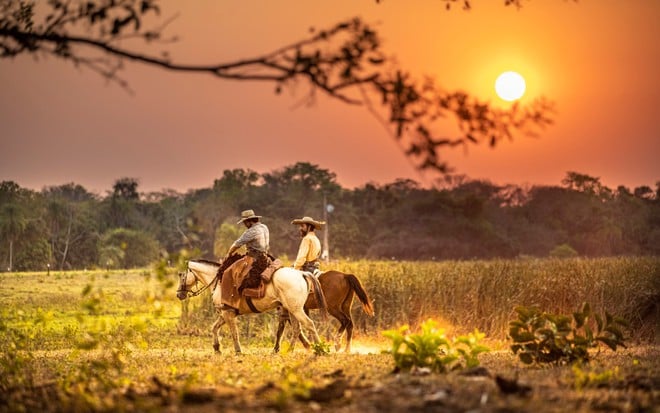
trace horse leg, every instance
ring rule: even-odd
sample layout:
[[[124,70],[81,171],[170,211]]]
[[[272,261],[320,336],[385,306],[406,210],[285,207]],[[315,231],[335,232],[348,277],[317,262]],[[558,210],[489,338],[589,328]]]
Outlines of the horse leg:
[[[307,330],[312,332],[314,342],[318,343],[321,341],[312,319],[301,309],[290,314],[293,315],[292,324],[295,318],[299,325],[299,330],[296,331],[303,342],[307,341],[303,329],[307,329]]]
[[[293,352],[296,342],[296,337],[303,334],[302,333],[301,326],[297,319],[294,317],[290,319],[290,323],[293,329],[293,334],[290,343],[290,351]]]
[[[353,330],[354,325],[351,317],[349,316],[347,321],[346,330],[346,347],[345,351],[346,353],[350,353],[352,340]]]
[[[219,338],[219,330],[225,322],[224,318],[222,314],[218,313],[218,317],[217,319],[212,326],[213,344],[214,351],[217,353],[220,353]]]
[[[303,334],[303,330],[301,329],[299,334],[298,337],[301,342],[306,349],[308,349],[312,346],[311,345],[309,341],[305,335]],[[304,311],[307,316],[309,317],[309,311],[310,310],[306,309]]]
[[[339,351],[341,343],[341,338],[344,327],[344,316],[339,309],[331,306],[328,310],[329,314],[335,318],[340,324],[337,334],[336,332],[333,339],[334,343],[335,351]]]
[[[279,319],[278,326],[276,334],[276,338],[275,345],[273,352],[278,353],[280,349],[281,340],[286,323],[289,319],[289,315],[287,311],[281,307],[278,310]]]
[[[334,337],[335,347],[335,351],[340,351],[342,339],[348,323],[347,324],[347,319],[345,315],[343,314],[339,314],[341,315],[336,316],[337,320],[339,321],[340,325]]]
[[[242,352],[241,346],[240,346],[238,329],[236,319],[236,312],[231,309],[229,310],[223,310],[223,317],[226,323],[228,324],[234,345],[235,353],[240,355]]]
[[[346,345],[345,352],[350,354],[351,348],[352,339],[353,331],[353,323],[351,310],[353,299],[353,294],[352,291],[342,305],[342,311],[345,316],[345,320],[342,324],[342,328],[344,328],[346,332]]]

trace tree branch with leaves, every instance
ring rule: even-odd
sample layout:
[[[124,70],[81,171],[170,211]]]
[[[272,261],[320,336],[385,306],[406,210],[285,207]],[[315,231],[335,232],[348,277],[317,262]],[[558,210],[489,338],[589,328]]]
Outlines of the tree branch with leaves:
[[[444,148],[486,142],[493,147],[503,139],[512,139],[517,135],[535,134],[552,123],[553,103],[541,98],[526,106],[515,104],[507,109],[500,108],[459,91],[449,92],[437,86],[433,79],[416,77],[402,68],[383,50],[380,38],[376,30],[358,18],[341,22],[326,30],[313,30],[309,37],[262,55],[226,63],[207,65],[182,64],[172,61],[165,51],[161,56],[142,53],[122,46],[126,41],[139,40],[148,45],[173,41],[162,35],[169,19],[158,28],[144,28],[144,21],[160,14],[158,0],[101,0],[97,1],[53,0],[38,5],[45,9],[37,11],[35,2],[0,0],[0,58],[9,58],[24,54],[39,56],[54,56],[91,70],[129,90],[129,85],[120,75],[126,61],[138,62],[172,71],[191,73],[207,73],[225,80],[271,82],[278,94],[285,88],[304,81],[310,88],[306,100],[313,103],[318,92],[347,104],[367,107],[379,119],[407,156],[419,170],[432,170],[444,174],[451,172],[449,165],[441,159],[440,152]],[[457,136],[445,136],[439,121],[446,118],[453,118],[460,128]],[[506,4],[520,4],[507,0]]]

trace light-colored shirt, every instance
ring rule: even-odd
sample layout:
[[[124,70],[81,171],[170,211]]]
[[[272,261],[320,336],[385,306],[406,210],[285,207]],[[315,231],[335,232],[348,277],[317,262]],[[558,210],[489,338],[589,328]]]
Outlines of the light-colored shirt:
[[[297,257],[294,263],[294,268],[300,270],[305,263],[306,262],[317,260],[320,255],[321,251],[321,244],[314,232],[308,232],[302,240],[298,252]]]
[[[262,224],[261,222],[257,222],[249,228],[234,242],[234,246],[239,247],[245,244],[248,249],[256,250],[262,252],[267,253],[269,249],[269,231],[266,225]]]

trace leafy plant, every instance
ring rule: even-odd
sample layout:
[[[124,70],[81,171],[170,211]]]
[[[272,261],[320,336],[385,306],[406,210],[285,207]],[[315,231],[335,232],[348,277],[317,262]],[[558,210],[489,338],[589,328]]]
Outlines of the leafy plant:
[[[392,354],[397,368],[406,370],[416,367],[426,367],[435,372],[445,372],[466,367],[474,367],[479,366],[478,355],[490,349],[478,343],[486,336],[477,330],[467,335],[457,337],[451,340],[447,338],[444,329],[439,328],[436,321],[429,319],[421,323],[421,333],[410,333],[408,324],[396,329],[383,331],[384,336],[392,340],[392,347],[388,352]]]
[[[572,369],[574,376],[574,381],[573,385],[575,389],[579,390],[587,388],[599,387],[620,379],[619,367],[617,365],[612,369],[607,369],[600,372],[584,369],[580,363],[574,363]]]
[[[319,356],[324,355],[330,354],[330,343],[326,342],[322,340],[317,343],[311,343],[311,347],[315,355]]]
[[[573,313],[572,317],[547,313],[534,306],[530,307],[519,306],[515,310],[518,315],[518,319],[509,322],[509,336],[515,343],[510,347],[514,354],[518,354],[521,361],[526,364],[539,363],[554,363],[582,361],[589,361],[589,349],[597,347],[601,342],[614,351],[620,346],[625,347],[622,327],[628,327],[628,323],[621,318],[613,316],[606,312],[605,320],[597,313],[593,313],[589,303],[585,303],[580,310]],[[594,317],[596,330],[592,331],[589,320]]]

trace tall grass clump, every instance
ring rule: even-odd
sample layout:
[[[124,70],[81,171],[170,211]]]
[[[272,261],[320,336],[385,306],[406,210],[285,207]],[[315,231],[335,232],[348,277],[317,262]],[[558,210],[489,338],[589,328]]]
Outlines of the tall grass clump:
[[[614,313],[627,320],[638,338],[652,338],[658,318],[658,303],[660,299],[660,257],[621,257],[587,259],[575,258],[422,262],[388,261],[362,261],[337,263],[336,269],[358,275],[374,302],[376,316],[372,319],[365,317],[358,308],[354,308],[354,318],[358,327],[380,330],[401,324],[418,325],[426,318],[441,318],[465,333],[476,328],[494,338],[505,338],[509,319],[515,317],[515,306],[536,306],[550,313],[570,313],[584,302],[590,302],[595,311]]]

